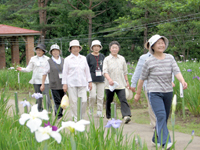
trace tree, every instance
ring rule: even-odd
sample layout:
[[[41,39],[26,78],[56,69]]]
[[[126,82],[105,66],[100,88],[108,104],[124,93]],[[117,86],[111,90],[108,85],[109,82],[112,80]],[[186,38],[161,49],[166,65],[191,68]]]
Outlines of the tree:
[[[70,6],[75,10],[70,13],[71,18],[73,16],[75,16],[80,17],[86,19],[88,22],[88,43],[89,47],[91,45],[92,33],[92,19],[95,18],[103,13],[109,9],[111,8],[105,8],[102,10],[94,11],[92,10],[97,9],[97,7],[99,7],[102,3],[110,1],[108,0],[98,0],[92,1],[94,0],[89,0],[89,3],[87,4],[82,1],[84,0],[81,0],[77,1],[76,6],[74,5],[76,4],[71,4],[73,3],[68,0],[67,0],[70,5]]]

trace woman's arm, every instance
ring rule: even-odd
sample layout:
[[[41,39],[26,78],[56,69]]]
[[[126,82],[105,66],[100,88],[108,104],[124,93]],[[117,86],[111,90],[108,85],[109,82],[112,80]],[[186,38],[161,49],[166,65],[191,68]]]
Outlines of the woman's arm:
[[[139,81],[137,87],[136,95],[134,97],[135,101],[138,102],[140,98],[143,84],[145,82],[143,80],[139,79]]]
[[[183,89],[187,89],[187,84],[184,79],[181,73],[179,73],[175,75],[176,77],[179,81],[180,82],[182,83],[183,87]]]

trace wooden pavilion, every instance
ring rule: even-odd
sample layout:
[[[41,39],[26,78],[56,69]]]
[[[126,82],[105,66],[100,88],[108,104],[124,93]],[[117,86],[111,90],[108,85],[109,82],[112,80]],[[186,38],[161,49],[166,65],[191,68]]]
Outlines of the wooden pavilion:
[[[20,62],[19,51],[19,45],[18,38],[20,37],[25,41],[26,57],[26,63],[28,64],[29,61],[32,56],[34,56],[34,37],[35,35],[39,35],[41,34],[40,31],[38,31],[27,29],[16,27],[0,24],[0,69],[2,69],[6,67],[6,62],[5,41],[10,41],[11,49],[11,57],[12,63],[17,64],[21,63]]]

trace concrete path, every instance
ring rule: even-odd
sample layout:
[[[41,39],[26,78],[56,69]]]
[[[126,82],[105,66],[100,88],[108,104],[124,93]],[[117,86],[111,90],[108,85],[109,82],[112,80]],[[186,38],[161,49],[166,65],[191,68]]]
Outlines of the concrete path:
[[[127,134],[132,136],[129,137],[133,138],[134,135],[138,135],[141,137],[142,141],[145,141],[147,145],[149,150],[155,150],[156,148],[151,145],[151,139],[153,134],[153,130],[151,126],[150,125],[142,124],[137,124],[132,121],[128,124],[124,124],[124,128],[123,132],[125,136]],[[176,140],[175,149],[178,150],[184,150],[184,149],[189,141],[190,141],[191,137],[191,135],[178,132],[175,132],[175,142]],[[195,136],[193,142],[188,146],[187,150],[200,150],[200,138],[199,136]],[[10,108],[14,108],[14,100],[9,100],[8,106],[13,106]],[[24,110],[22,104],[18,104],[19,106],[20,114],[24,112]],[[99,119],[95,116],[94,117],[94,121],[97,123]],[[104,125],[106,125],[107,121],[106,117],[105,119],[104,117]],[[171,140],[172,138],[172,133],[170,130]],[[10,113],[12,114],[12,109],[10,109]],[[65,117],[70,117],[69,112],[68,115]],[[88,117],[84,118],[87,120],[88,120]]]

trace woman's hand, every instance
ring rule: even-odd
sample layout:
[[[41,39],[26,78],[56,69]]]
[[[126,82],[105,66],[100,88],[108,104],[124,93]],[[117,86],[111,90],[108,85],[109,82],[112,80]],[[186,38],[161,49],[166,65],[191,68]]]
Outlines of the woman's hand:
[[[134,99],[137,103],[138,102],[140,98],[140,94],[135,94]]]
[[[63,91],[66,92],[67,92],[68,88],[67,84],[63,84]]]
[[[184,80],[182,83],[182,85],[184,90],[187,89],[187,84]]]
[[[92,82],[89,82],[88,87],[91,92],[92,89]]]
[[[40,87],[40,90],[43,91],[44,91],[45,87],[45,85],[43,83]]]
[[[109,82],[109,85],[113,86],[114,84],[113,80],[111,79],[107,82]]]
[[[21,67],[17,67],[17,70],[20,71],[23,69]]]

